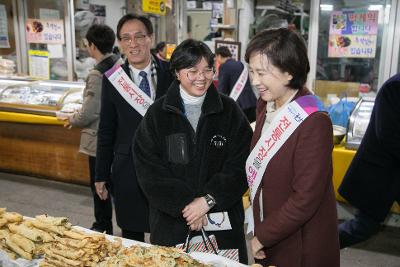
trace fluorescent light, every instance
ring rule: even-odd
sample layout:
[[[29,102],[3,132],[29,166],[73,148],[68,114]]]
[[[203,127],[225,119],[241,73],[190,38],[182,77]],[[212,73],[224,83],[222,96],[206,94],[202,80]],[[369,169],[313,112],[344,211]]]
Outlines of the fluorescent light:
[[[383,7],[383,5],[369,5],[369,6],[368,10],[372,11],[376,11],[377,10],[378,11],[382,9]]]
[[[320,7],[321,11],[332,11],[333,9],[333,5],[327,4],[321,4]]]

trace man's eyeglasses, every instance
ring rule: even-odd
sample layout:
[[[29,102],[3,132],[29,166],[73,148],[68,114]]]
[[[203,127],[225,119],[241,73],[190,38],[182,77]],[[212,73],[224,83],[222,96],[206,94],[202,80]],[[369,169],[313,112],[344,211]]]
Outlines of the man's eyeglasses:
[[[212,79],[214,75],[214,69],[212,68],[207,68],[202,71],[196,70],[191,70],[187,71],[187,78],[192,82],[199,78],[201,74],[205,79]]]
[[[133,40],[134,41],[138,44],[144,44],[146,40],[147,35],[142,33],[137,33],[135,34],[125,34],[121,36],[121,41],[126,44],[131,44]]]

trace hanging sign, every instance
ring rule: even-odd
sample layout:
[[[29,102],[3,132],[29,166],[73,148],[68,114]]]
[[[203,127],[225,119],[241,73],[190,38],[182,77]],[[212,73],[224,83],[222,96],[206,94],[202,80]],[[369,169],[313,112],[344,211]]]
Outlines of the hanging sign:
[[[342,11],[333,11],[330,20],[328,52],[328,57],[336,57],[343,58],[341,57],[358,58],[374,58],[376,51],[377,34],[378,28],[378,21],[379,11],[359,10],[344,10]]]
[[[28,43],[33,43],[56,44],[65,44],[64,35],[64,20],[54,20],[32,19],[27,19],[26,24],[26,35]]]
[[[48,51],[36,50],[30,50],[28,51],[29,59],[29,76],[40,79],[50,80],[50,68],[49,53]]]
[[[165,0],[142,0],[142,8],[143,12],[161,15],[165,15],[166,13],[166,5]]]

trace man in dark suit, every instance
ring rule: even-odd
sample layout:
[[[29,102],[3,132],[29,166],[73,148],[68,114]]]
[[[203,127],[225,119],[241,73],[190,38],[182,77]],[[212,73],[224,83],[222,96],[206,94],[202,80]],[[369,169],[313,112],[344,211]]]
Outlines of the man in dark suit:
[[[122,230],[122,237],[144,242],[144,233],[149,231],[148,219],[149,215],[147,201],[138,185],[131,153],[131,143],[136,130],[142,119],[142,115],[128,103],[108,79],[104,76],[103,81],[100,120],[98,135],[96,171],[96,190],[101,199],[105,199],[109,197],[106,184],[111,181],[112,189],[111,189],[114,200],[117,224]],[[122,52],[126,56],[126,61],[121,67],[133,82],[154,101],[164,95],[172,81],[172,76],[169,71],[169,63],[163,62],[152,56],[150,51],[152,44],[153,28],[149,19],[143,16],[128,14],[120,19],[117,28],[117,36]]]
[[[218,91],[226,95],[230,95],[233,88],[240,76],[245,66],[240,62],[232,59],[232,55],[227,46],[222,46],[217,48],[215,52],[216,60],[217,64],[220,64],[219,68],[218,81]],[[250,123],[255,121],[256,113],[256,103],[257,99],[251,87],[249,79],[248,78],[242,93],[238,96],[237,102],[242,110],[244,112]]]
[[[400,198],[400,87],[400,73],[387,80],[379,91],[377,96],[368,127],[358,150],[339,188],[339,193],[351,204],[357,208],[357,212],[355,218],[340,224],[339,229],[340,244],[341,248],[347,247],[366,240],[379,230],[381,221],[382,223],[396,200],[399,204]]]

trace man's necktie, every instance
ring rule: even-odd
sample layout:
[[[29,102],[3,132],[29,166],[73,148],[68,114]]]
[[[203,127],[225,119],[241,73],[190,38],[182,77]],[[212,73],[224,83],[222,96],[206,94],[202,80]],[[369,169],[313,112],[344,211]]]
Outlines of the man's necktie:
[[[139,88],[150,97],[151,97],[150,87],[149,82],[147,78],[147,73],[144,71],[140,71],[139,76],[143,77],[140,83]]]

